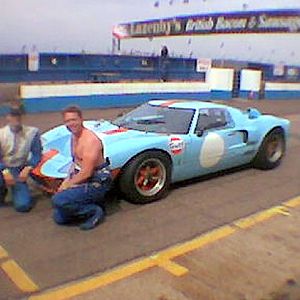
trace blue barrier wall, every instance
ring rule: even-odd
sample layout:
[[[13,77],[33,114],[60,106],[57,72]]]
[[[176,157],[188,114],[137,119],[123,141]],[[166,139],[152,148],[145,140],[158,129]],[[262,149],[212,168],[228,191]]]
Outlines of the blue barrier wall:
[[[61,110],[69,105],[78,105],[83,109],[104,108],[134,106],[153,99],[182,99],[205,100],[210,99],[211,90],[209,84],[204,82],[136,82],[134,83],[90,83],[42,85],[25,85],[21,86],[21,96],[23,105],[26,112],[31,113],[35,113]],[[223,94],[224,98],[228,92],[224,90]]]
[[[163,78],[167,80],[184,80],[191,81],[196,80],[205,81],[205,73],[197,72],[196,69],[197,60],[192,58],[179,58],[169,57],[165,60],[157,56],[150,57],[146,56],[110,55],[77,54],[55,53],[41,53],[39,56],[39,70],[35,72],[28,71],[28,54],[6,55],[0,55],[0,82],[24,82],[47,81],[55,82],[64,81],[114,82],[123,81],[158,80]],[[237,70],[243,68],[258,69],[263,71],[265,81],[295,82],[300,82],[300,66],[285,66],[283,75],[277,76],[273,74],[274,67],[272,64],[252,63],[244,61],[222,60],[213,60],[212,65],[215,67],[230,67]]]
[[[0,55],[0,82],[24,82],[47,81],[55,82],[62,81],[80,81],[103,82],[133,81],[140,80],[158,80],[162,79],[169,80],[196,80],[205,81],[205,74],[196,72],[196,60],[185,58],[171,58],[163,59],[158,57],[107,55],[68,54],[43,53],[39,55],[39,70],[34,72],[28,71],[28,56],[24,54],[22,55]]]

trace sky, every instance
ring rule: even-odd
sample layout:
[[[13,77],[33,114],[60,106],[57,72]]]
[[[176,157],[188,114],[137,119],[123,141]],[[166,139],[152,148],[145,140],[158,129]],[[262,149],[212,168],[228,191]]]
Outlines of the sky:
[[[120,23],[132,21],[175,16],[185,14],[197,14],[216,11],[220,12],[237,11],[245,9],[250,10],[290,8],[300,8],[300,0],[189,0],[189,4],[184,4],[182,0],[173,0],[173,5],[169,4],[170,0],[160,0],[159,8],[154,6],[155,0],[8,0],[0,0],[1,15],[0,22],[0,53],[19,53],[24,50],[29,52],[35,44],[39,52],[79,52],[83,50],[88,53],[107,53],[111,51],[113,26]],[[300,34],[247,35],[232,35],[204,36],[191,37],[159,38],[151,40],[143,39],[122,41],[121,48],[123,53],[136,52],[159,53],[161,46],[166,44],[172,54],[185,56],[228,59],[228,58],[279,63],[300,64]]]

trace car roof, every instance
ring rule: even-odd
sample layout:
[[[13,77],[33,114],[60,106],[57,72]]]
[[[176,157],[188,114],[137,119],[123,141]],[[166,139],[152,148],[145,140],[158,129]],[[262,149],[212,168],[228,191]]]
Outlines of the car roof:
[[[152,105],[165,107],[174,108],[176,108],[195,109],[195,110],[203,108],[228,108],[228,106],[218,103],[209,101],[205,101],[178,99],[169,99],[167,100],[153,100],[149,101],[149,104]]]

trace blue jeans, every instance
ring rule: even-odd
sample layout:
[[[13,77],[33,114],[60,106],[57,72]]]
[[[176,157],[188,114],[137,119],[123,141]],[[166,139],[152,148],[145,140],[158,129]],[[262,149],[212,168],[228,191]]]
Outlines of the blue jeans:
[[[29,188],[26,182],[22,182],[18,181],[18,178],[19,174],[23,168],[24,167],[10,167],[12,168],[8,168],[13,176],[16,182],[14,186],[11,187],[13,204],[17,212],[29,212],[32,207],[33,203],[32,198],[30,194]],[[7,189],[1,170],[0,173],[0,202],[4,202],[4,201],[6,194]]]
[[[111,177],[110,172],[106,172],[105,174],[100,172],[98,175],[95,175],[87,182],[68,189],[57,193],[53,196],[52,201],[54,209],[53,218],[56,223],[61,225],[70,223],[76,221],[87,221],[92,218],[97,214],[100,219],[104,217],[104,212],[101,206],[101,202],[103,203],[104,196],[109,189],[112,181]]]

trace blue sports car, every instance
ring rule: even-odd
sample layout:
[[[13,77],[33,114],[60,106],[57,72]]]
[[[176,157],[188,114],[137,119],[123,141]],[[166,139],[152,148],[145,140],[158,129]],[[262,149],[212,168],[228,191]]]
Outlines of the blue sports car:
[[[147,203],[160,199],[167,193],[170,183],[176,182],[243,165],[250,164],[257,168],[264,169],[271,169],[279,165],[285,153],[286,145],[290,124],[288,120],[269,115],[264,115],[254,108],[250,108],[244,111],[231,107],[211,102],[176,100],[155,100],[142,105],[112,121],[85,121],[84,125],[91,130],[101,139],[104,146],[105,155],[110,161],[116,184],[127,200],[133,203]],[[43,134],[44,158],[35,171],[36,176],[40,178],[46,189],[53,190],[59,181],[66,176],[71,163],[70,142],[70,133],[65,126],[59,126]]]

